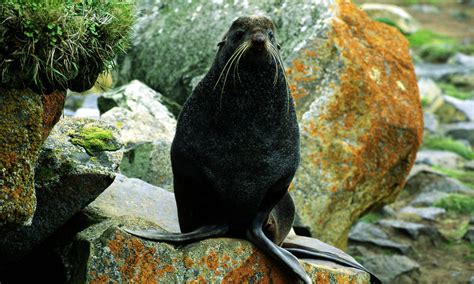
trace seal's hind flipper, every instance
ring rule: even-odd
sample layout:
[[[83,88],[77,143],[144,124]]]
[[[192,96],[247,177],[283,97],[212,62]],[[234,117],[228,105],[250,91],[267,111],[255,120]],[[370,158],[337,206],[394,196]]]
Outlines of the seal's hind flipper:
[[[267,255],[271,257],[287,268],[295,274],[303,283],[307,284],[311,284],[312,282],[310,278],[295,256],[288,252],[271,241],[268,238],[263,232],[262,228],[265,220],[265,213],[259,212],[256,217],[252,223],[251,227],[247,230],[246,234],[246,238],[260,249]]]
[[[348,267],[355,268],[368,273],[371,278],[370,282],[373,284],[378,284],[382,283],[379,278],[368,270],[349,255],[338,249],[316,239],[299,236],[289,236],[282,245],[283,248],[298,258],[317,259],[326,260]]]
[[[123,228],[125,231],[135,236],[145,239],[155,241],[160,241],[174,243],[190,243],[198,241],[209,238],[222,236],[226,234],[229,229],[228,225],[214,225],[212,226],[203,226],[193,231],[186,233],[163,233],[162,231],[154,230],[132,230],[125,228]]]

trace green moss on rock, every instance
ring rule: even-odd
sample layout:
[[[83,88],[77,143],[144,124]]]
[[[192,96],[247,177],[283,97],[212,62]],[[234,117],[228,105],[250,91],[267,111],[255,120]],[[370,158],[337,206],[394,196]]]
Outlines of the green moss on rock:
[[[469,91],[464,91],[458,88],[452,84],[440,82],[438,85],[442,90],[444,94],[453,97],[463,100],[473,99],[474,97],[474,91],[468,92]]]
[[[70,135],[72,144],[82,146],[86,151],[89,155],[93,156],[95,152],[108,151],[114,151],[119,150],[121,146],[116,140],[111,130],[98,127],[94,126],[85,126],[80,133],[71,133]]]
[[[452,194],[448,196],[439,200],[439,201],[435,202],[434,206],[443,208],[454,213],[474,215],[474,197],[461,194]]]

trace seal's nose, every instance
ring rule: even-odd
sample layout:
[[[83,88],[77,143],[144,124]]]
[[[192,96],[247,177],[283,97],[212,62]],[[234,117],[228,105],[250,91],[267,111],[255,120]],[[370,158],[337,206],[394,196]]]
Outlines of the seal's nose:
[[[252,43],[255,47],[259,48],[263,47],[263,46],[265,42],[265,37],[262,32],[257,32],[252,35]]]

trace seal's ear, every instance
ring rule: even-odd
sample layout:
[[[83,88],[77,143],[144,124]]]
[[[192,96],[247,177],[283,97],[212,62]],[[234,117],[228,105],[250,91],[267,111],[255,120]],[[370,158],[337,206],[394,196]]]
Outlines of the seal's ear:
[[[219,47],[220,48],[225,44],[226,40],[225,39],[221,41],[216,45]]]
[[[277,44],[278,51],[279,50],[281,50],[281,48],[280,44]]]

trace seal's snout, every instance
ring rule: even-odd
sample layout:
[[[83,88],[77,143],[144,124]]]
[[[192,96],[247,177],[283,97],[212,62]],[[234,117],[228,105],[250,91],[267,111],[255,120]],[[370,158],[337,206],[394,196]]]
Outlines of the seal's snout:
[[[265,42],[266,40],[265,35],[261,32],[257,32],[252,35],[251,39],[253,47],[259,50],[263,50],[265,46]]]

